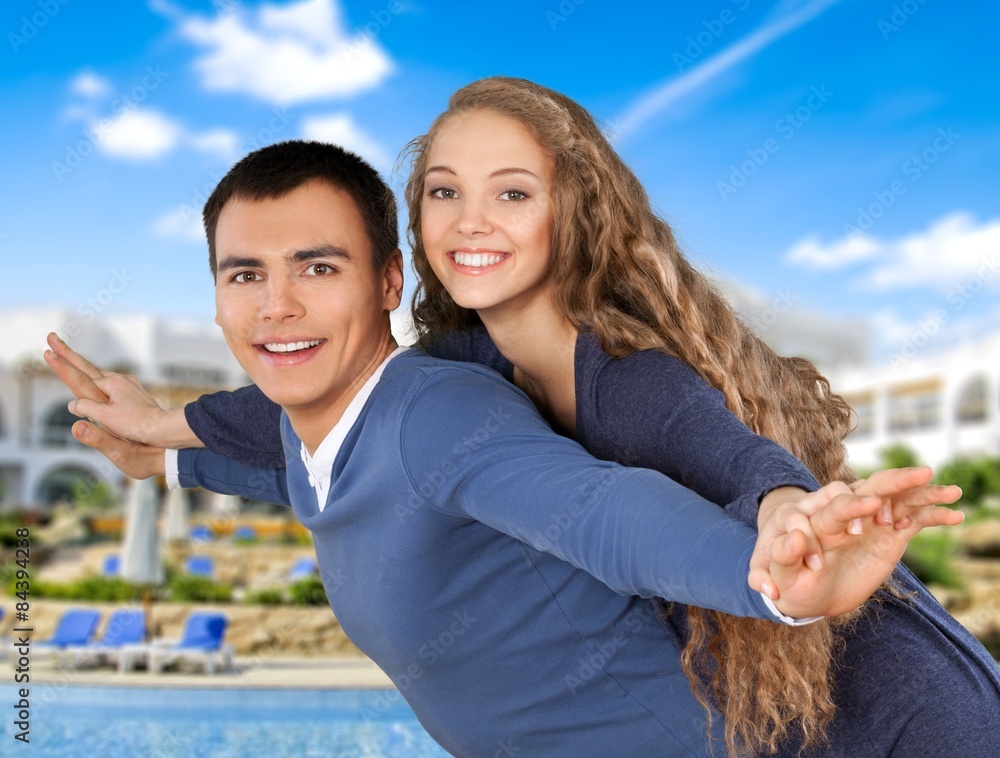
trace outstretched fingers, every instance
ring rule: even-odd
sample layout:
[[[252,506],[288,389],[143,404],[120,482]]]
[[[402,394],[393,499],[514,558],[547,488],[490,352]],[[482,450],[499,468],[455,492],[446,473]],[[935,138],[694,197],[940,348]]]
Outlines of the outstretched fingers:
[[[78,399],[87,399],[102,403],[108,401],[108,396],[98,386],[96,381],[104,377],[104,372],[74,352],[60,339],[54,334],[49,334],[47,340],[51,350],[47,350],[43,355],[45,362]]]
[[[861,495],[870,495],[880,497],[891,497],[909,490],[927,485],[933,476],[932,468],[925,466],[918,467],[880,470],[873,473],[866,479],[859,480],[848,485],[851,490]]]
[[[862,533],[864,519],[874,516],[881,507],[882,501],[880,497],[862,496],[851,493],[843,493],[834,497],[827,506],[820,510],[811,517],[812,527],[822,543],[822,538],[847,533],[857,535]]]

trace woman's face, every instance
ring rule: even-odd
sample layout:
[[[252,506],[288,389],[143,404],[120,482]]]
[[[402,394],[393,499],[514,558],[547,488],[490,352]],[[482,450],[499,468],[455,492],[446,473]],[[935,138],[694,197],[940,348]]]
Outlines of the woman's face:
[[[553,159],[518,121],[485,110],[455,115],[445,121],[428,147],[421,214],[423,246],[433,271],[458,305],[479,311],[484,316],[516,312],[550,296],[547,275],[554,215],[552,195],[555,169]]]

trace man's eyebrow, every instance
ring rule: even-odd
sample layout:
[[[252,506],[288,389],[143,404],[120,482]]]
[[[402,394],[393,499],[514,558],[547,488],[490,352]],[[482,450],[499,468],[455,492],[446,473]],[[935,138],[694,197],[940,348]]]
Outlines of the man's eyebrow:
[[[286,259],[293,263],[300,263],[318,259],[335,258],[345,261],[351,261],[351,255],[343,248],[332,245],[322,245],[317,247],[298,250],[286,255]],[[267,264],[260,258],[248,256],[230,255],[221,260],[218,266],[218,271],[223,271],[238,268],[265,268]]]
[[[323,245],[318,247],[298,250],[286,256],[291,263],[300,263],[323,258],[335,258],[349,262],[352,258],[348,251],[341,247],[332,245]]]
[[[533,172],[525,168],[512,167],[508,168],[504,168],[493,171],[488,177],[491,178],[515,174],[525,174],[531,176],[540,181],[539,177]],[[449,167],[441,165],[442,166],[434,166],[426,169],[425,174],[429,174],[433,172],[448,173],[446,174],[456,175],[455,171]]]
[[[235,268],[261,268],[265,266],[261,259],[252,257],[231,255],[224,258],[218,265],[218,270],[222,271]]]

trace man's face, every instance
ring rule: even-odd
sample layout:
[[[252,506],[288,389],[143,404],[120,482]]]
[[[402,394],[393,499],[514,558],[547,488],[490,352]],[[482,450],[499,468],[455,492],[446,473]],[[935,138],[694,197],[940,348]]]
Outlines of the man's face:
[[[388,312],[399,305],[402,282],[401,265],[398,253],[380,270],[373,269],[371,244],[355,202],[346,193],[322,181],[312,181],[277,199],[254,202],[232,198],[221,210],[216,231],[218,270],[216,286],[216,319],[236,359],[264,394],[290,412],[323,415],[348,393],[358,388],[389,336]]]

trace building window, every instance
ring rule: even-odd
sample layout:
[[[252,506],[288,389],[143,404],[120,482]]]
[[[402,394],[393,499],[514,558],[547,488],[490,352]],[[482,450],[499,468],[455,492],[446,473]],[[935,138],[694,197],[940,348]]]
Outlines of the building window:
[[[75,503],[93,489],[94,483],[101,480],[85,469],[77,466],[67,465],[58,468],[46,474],[38,485],[36,496],[37,501],[44,504],[53,504],[59,502]]]
[[[217,387],[225,385],[226,372],[219,369],[169,364],[162,367],[162,375],[169,384],[176,386],[203,387]]]
[[[74,423],[81,419],[70,413],[64,402],[52,409],[46,417],[42,431],[42,445],[50,447],[64,447],[81,444],[72,437],[71,428]]]
[[[958,395],[956,410],[956,420],[962,424],[971,424],[984,422],[988,420],[989,410],[988,385],[987,377],[979,376],[971,379],[964,385]]]
[[[934,429],[940,427],[942,418],[941,410],[942,386],[940,380],[891,388],[888,400],[889,432],[904,432]]]
[[[851,407],[854,413],[856,425],[850,436],[853,440],[870,437],[875,433],[875,399],[873,393],[866,393],[862,395],[845,396],[845,399]]]

